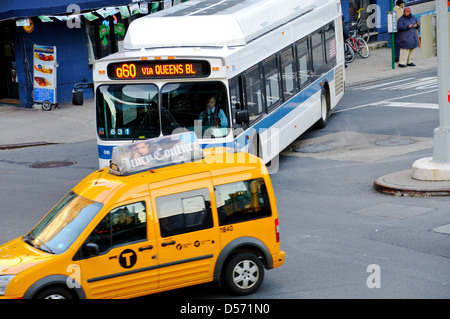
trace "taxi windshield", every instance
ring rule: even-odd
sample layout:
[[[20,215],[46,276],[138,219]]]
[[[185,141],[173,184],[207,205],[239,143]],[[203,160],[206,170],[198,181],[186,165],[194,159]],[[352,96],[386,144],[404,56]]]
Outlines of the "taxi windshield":
[[[60,254],[66,251],[97,214],[103,205],[80,196],[71,191],[56,205],[30,233],[24,237],[25,242],[40,250],[54,254]]]

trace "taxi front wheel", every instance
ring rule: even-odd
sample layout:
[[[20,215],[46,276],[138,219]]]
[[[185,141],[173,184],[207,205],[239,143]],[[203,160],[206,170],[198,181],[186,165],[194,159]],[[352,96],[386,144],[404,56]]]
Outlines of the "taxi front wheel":
[[[231,257],[226,266],[223,281],[224,285],[233,293],[239,295],[247,295],[256,291],[262,283],[264,276],[264,267],[261,260],[252,253],[242,252]]]
[[[34,299],[74,299],[74,297],[72,293],[66,289],[59,287],[51,287],[45,289],[41,291],[35,295]]]

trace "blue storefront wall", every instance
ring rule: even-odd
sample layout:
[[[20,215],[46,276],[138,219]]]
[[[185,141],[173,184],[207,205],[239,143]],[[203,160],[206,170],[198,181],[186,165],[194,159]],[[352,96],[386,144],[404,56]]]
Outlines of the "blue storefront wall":
[[[57,103],[70,102],[72,98],[72,90],[75,83],[82,81],[92,81],[92,71],[89,67],[88,50],[87,46],[88,42],[85,26],[82,22],[79,28],[70,28],[67,23],[53,18],[53,22],[43,23],[37,16],[67,15],[72,13],[70,5],[76,4],[81,12],[90,11],[105,7],[130,4],[134,0],[20,0],[0,0],[0,23],[7,20],[14,21],[23,18],[32,18],[35,25],[34,30],[30,33],[26,33],[21,26],[14,29],[14,44],[17,75],[19,89],[20,105],[26,107],[31,107],[33,103],[33,44],[56,46],[57,52],[57,62],[59,66],[57,70]],[[84,90],[85,98],[93,97],[92,91]],[[31,81],[27,81],[27,76]]]
[[[78,28],[69,28],[65,22],[58,21],[42,23],[34,17],[35,27],[32,33],[23,32],[22,28],[18,28],[15,44],[17,72],[19,84],[19,93],[21,106],[31,106],[33,103],[33,92],[32,84],[26,81],[27,71],[33,79],[33,44],[37,45],[56,46],[57,58],[57,102],[60,103],[71,101],[72,97],[72,90],[75,83],[83,81],[92,81],[92,69],[89,68],[88,60],[87,41],[87,36],[83,24]],[[91,91],[86,90],[85,95],[88,98],[93,96]],[[25,57],[29,64],[25,63]]]

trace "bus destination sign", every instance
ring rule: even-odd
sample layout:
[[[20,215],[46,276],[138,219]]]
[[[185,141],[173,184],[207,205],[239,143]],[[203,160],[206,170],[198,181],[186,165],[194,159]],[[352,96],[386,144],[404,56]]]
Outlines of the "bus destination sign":
[[[165,78],[178,78],[201,77],[206,77],[210,75],[210,65],[207,61],[187,60],[157,60],[151,61],[145,60],[143,61],[139,61],[117,62],[109,64],[107,70],[109,78],[116,80],[129,79],[142,79]]]

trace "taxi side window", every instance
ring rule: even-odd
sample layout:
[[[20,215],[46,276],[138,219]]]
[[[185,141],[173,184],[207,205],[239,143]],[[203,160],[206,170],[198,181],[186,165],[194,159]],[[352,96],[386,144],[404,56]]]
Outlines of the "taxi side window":
[[[213,226],[210,197],[208,188],[205,188],[159,197],[155,199],[160,227],[161,236],[166,237],[179,234],[210,228]]]
[[[112,210],[107,214],[90,235],[87,241],[98,245],[100,254],[108,250],[112,247],[128,243],[146,239],[147,237],[145,202],[138,202],[136,203],[130,204],[118,207]]]
[[[269,199],[265,183],[263,178],[257,178],[259,179],[254,179],[215,186],[215,194],[219,220],[219,225],[224,225],[271,216],[271,211]]]

